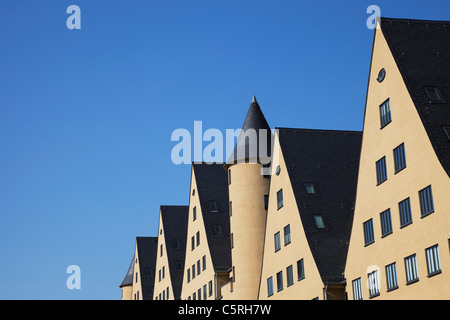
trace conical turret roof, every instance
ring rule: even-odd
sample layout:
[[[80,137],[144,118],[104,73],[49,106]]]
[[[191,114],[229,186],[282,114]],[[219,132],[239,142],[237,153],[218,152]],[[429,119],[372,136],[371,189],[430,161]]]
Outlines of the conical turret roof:
[[[122,288],[122,287],[132,285],[133,281],[134,267],[134,261],[135,259],[134,254],[125,277],[119,287]]]
[[[266,164],[270,162],[272,142],[272,135],[271,130],[257,101],[254,94],[239,136],[236,145],[225,166],[226,170],[231,164],[242,163],[261,163]]]

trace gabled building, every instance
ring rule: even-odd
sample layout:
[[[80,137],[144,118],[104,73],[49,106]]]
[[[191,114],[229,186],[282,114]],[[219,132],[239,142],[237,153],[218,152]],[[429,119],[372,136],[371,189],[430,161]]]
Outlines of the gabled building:
[[[184,268],[184,264],[186,249],[186,238],[189,206],[160,206],[160,212],[158,234],[158,250],[156,260],[156,265],[155,269],[156,273],[154,285],[154,294],[155,300],[180,300]]]
[[[360,165],[354,219],[345,272],[350,299],[449,299],[450,267],[449,245],[450,233],[450,138],[448,132],[450,125],[450,22],[407,20],[382,18],[375,31],[366,102]]]
[[[273,172],[271,176],[267,218],[259,295],[259,299],[345,299],[345,280],[344,270],[352,222],[362,133],[353,131],[318,130],[277,128],[274,145]]]
[[[231,248],[228,200],[227,172],[223,169],[223,164],[193,163],[191,170],[190,197],[187,227],[186,248],[186,253],[184,261],[184,272],[181,296],[183,300],[191,300],[217,299],[220,295],[221,284],[228,281],[228,275],[231,269]]]
[[[120,286],[122,291],[122,300],[153,300],[153,293],[155,274],[155,269],[158,237],[136,237],[135,251],[131,262],[125,277]]]

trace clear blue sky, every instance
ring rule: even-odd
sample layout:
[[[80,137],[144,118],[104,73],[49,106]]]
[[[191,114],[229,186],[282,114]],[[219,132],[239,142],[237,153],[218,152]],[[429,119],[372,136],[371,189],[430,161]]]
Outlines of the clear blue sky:
[[[212,0],[88,0],[16,0],[2,2],[0,6],[0,272],[1,276],[0,299],[121,299],[119,285],[125,275],[133,253],[136,236],[157,236],[159,205],[188,204],[190,165],[173,165],[170,156],[174,144],[170,139],[173,129],[184,128],[193,131],[194,120],[203,120],[203,128],[236,129],[241,126],[254,92],[271,126],[308,128],[361,130],[373,36],[373,31],[366,28],[367,7],[372,4],[380,6],[382,16],[439,20],[450,20],[450,4],[448,0],[419,1],[407,0],[386,1]],[[73,3],[81,7],[81,30],[70,30],[66,28],[67,7]],[[81,267],[81,290],[68,290],[66,268],[73,264]]]

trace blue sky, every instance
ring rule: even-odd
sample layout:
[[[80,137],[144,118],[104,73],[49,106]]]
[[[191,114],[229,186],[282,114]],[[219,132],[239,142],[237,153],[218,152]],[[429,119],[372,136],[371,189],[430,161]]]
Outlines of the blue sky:
[[[450,3],[446,0],[423,1],[403,0],[390,1],[208,0],[109,0],[16,0],[1,2],[0,11],[0,245],[2,284],[0,288],[0,299],[121,299],[119,285],[125,275],[133,253],[136,236],[157,236],[159,205],[188,204],[190,165],[173,165],[170,155],[175,143],[170,140],[171,134],[177,127],[193,131],[194,120],[203,120],[203,128],[238,129],[242,123],[254,93],[271,127],[361,130],[373,36],[373,31],[366,28],[367,6],[374,4],[380,7],[382,16],[450,21]],[[66,267],[77,264],[81,270],[81,290],[69,290],[66,286]],[[66,8],[73,4],[81,7],[81,30],[68,30]]]

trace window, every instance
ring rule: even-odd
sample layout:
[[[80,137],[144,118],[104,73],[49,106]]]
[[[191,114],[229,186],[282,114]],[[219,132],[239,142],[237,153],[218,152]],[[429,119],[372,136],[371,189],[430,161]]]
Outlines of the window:
[[[172,242],[172,249],[175,250],[181,249],[181,247],[179,239],[173,239]]]
[[[195,239],[193,235],[191,238],[191,251],[195,249]]]
[[[392,233],[392,229],[391,214],[390,209],[387,209],[387,210],[381,213],[380,212],[381,227],[382,233],[382,237],[384,237]]]
[[[201,300],[202,299],[201,294],[201,288],[199,288],[197,292],[198,292],[198,300]]]
[[[397,271],[396,267],[396,263],[395,262],[385,267],[386,273],[387,286],[387,290],[388,292],[394,290],[398,288]]]
[[[270,276],[267,280],[267,284],[268,296],[274,295],[273,294],[273,278],[271,277]]]
[[[283,191],[281,188],[277,193],[277,202],[278,204],[277,209],[281,209],[279,208],[283,207]]]
[[[443,128],[445,133],[446,133],[448,139],[450,140],[450,127],[445,127]]]
[[[196,276],[195,267],[196,269],[195,264],[193,264],[191,270],[192,268],[192,278],[193,280]]]
[[[297,269],[298,281],[299,281],[305,278],[304,262],[303,259],[301,259],[297,261]]]
[[[427,94],[430,101],[431,102],[442,102],[443,100],[443,99],[437,87],[426,87],[424,88]]]
[[[279,251],[281,249],[280,232],[277,232],[274,236],[275,252]]]
[[[403,143],[394,149],[394,155],[395,173],[396,173],[400,171],[406,167],[405,152],[405,150],[404,143]]]
[[[168,301],[169,299],[169,287],[167,287],[166,290],[166,297]]]
[[[264,209],[267,210],[268,210],[269,195],[268,197],[268,195],[264,195]]]
[[[441,268],[439,252],[439,248],[437,244],[425,250],[426,254],[427,265],[428,277],[441,273]]]
[[[183,269],[183,261],[181,260],[177,260],[176,263],[176,270],[178,271],[182,271]]]
[[[380,293],[379,279],[378,274],[378,270],[376,270],[368,274],[368,281],[369,293],[369,297],[372,298],[378,296]]]
[[[417,263],[416,258],[416,254],[412,254],[414,255],[409,256],[404,259],[405,263],[406,276],[407,284],[408,285],[412,283],[416,282],[419,280],[418,276]]]
[[[196,208],[194,205],[193,212],[193,221],[195,221],[197,217],[197,213]]]
[[[189,283],[191,279],[191,276],[190,269],[187,269],[187,283]]]
[[[374,242],[373,222],[372,220],[372,219],[369,220],[363,223],[364,235],[365,246],[366,246]]]
[[[200,244],[200,235],[199,230],[196,234],[196,246],[199,246]]]
[[[202,270],[205,270],[206,268],[206,256],[205,254],[202,258]]]
[[[382,158],[376,162],[376,166],[377,182],[377,186],[386,180],[387,180],[386,160],[386,159],[384,156],[383,158]]]
[[[324,220],[323,222],[323,217],[320,215],[315,215],[313,216],[316,228],[319,230],[325,229]]]
[[[410,198],[407,198],[399,203],[399,207],[400,217],[401,228],[406,226],[412,223],[411,207],[410,202]]]
[[[290,225],[288,225],[284,227],[284,244],[285,246],[290,243],[291,243],[291,236],[290,229]]]
[[[353,295],[353,299],[356,300],[362,300],[363,298],[362,293],[361,278],[358,278],[352,281]]]
[[[434,212],[434,207],[432,193],[431,185],[419,191],[420,204],[421,208],[421,217],[424,217]]]
[[[214,234],[217,235],[221,235],[223,234],[221,225],[219,224],[217,224],[213,226],[214,230]]]
[[[203,299],[206,300],[207,298],[207,287],[206,283],[203,287]]]
[[[289,286],[293,284],[293,266],[291,265],[286,268],[287,282],[287,286]]]
[[[230,201],[229,204],[229,215],[231,218],[232,214],[232,201]]]
[[[314,184],[312,183],[304,183],[305,190],[307,194],[314,194],[316,193]]]
[[[391,122],[391,115],[390,104],[390,100],[388,99],[378,108],[380,108],[380,112],[381,128],[385,127],[385,126]]]
[[[211,200],[210,202],[209,200],[209,208],[211,212],[218,212],[217,202],[215,200]]]
[[[163,246],[161,243],[160,248],[160,258],[163,254]]]
[[[213,288],[212,281],[209,281],[208,286],[208,296],[212,296],[213,292]]]
[[[231,169],[229,169],[228,172],[228,184],[231,184]]]
[[[281,271],[276,274],[277,280],[277,291],[279,291],[283,290],[283,272]]]
[[[197,274],[198,276],[201,272],[201,263],[199,259],[197,262]]]

